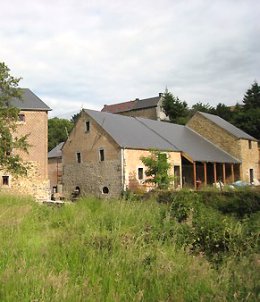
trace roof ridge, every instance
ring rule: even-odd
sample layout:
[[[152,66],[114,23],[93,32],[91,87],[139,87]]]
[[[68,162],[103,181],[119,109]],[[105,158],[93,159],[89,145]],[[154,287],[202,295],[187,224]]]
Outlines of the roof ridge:
[[[175,148],[177,151],[183,151],[178,149],[180,148],[178,148],[167,139],[163,136],[153,129],[152,129],[138,118],[139,117],[134,117],[134,118],[147,128],[154,133],[160,137]],[[161,123],[163,123],[162,121]]]

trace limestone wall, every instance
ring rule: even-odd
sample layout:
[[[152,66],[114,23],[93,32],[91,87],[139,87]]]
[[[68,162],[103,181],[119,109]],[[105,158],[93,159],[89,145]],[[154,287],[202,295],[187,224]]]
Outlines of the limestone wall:
[[[34,162],[29,162],[30,166],[27,176],[20,176],[16,177],[11,175],[11,174],[4,171],[1,171],[0,175],[1,179],[0,186],[0,190],[20,195],[29,195],[33,197],[37,200],[46,200],[50,199],[50,184],[48,179],[43,180],[38,177],[41,175],[41,169],[38,169],[38,163]],[[9,176],[9,185],[3,185],[2,178],[4,176]]]
[[[195,131],[216,145],[238,159],[242,159],[241,156],[241,147],[239,143],[239,140],[231,134],[226,131],[222,128],[218,127],[217,125],[200,114],[196,113],[189,121],[187,124],[187,126]]]

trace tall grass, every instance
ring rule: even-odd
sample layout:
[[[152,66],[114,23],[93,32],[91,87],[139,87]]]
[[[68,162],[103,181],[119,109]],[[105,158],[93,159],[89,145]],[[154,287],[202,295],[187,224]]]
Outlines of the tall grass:
[[[239,264],[232,258],[226,261],[218,271],[211,266],[204,256],[191,254],[187,246],[180,244],[180,238],[185,230],[184,226],[171,218],[167,211],[167,206],[151,201],[142,202],[104,201],[90,197],[73,204],[67,204],[61,207],[36,204],[31,199],[0,196],[0,301],[246,301],[257,301],[257,256],[244,257]]]

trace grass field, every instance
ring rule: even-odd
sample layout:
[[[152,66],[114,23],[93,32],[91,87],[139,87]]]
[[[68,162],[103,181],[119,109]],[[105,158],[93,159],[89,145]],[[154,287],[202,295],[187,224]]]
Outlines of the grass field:
[[[194,228],[189,221],[180,223],[172,216],[169,206],[151,201],[139,202],[133,201],[99,200],[91,197],[58,207],[38,204],[29,199],[0,195],[0,301],[146,301],[257,301],[259,297],[259,263],[256,247],[244,248],[244,252],[236,253],[230,250],[216,266],[213,255],[208,256],[201,250],[191,248],[196,238],[191,237]],[[243,224],[239,223],[235,228],[244,228]]]

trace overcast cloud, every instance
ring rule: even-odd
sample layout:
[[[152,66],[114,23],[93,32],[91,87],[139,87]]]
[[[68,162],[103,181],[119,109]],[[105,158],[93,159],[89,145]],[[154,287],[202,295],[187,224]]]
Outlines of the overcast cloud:
[[[79,111],[81,107],[100,110],[104,105],[139,98],[152,97],[165,90],[166,85],[171,92],[190,105],[200,101],[214,105],[220,102],[230,105],[242,100],[244,93],[256,79],[260,82],[260,0],[254,0],[159,0],[98,0],[94,1],[88,0],[0,0],[0,60],[8,65],[13,75],[23,77],[20,86],[29,88],[53,109],[51,116],[68,117]]]

